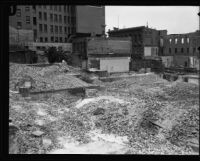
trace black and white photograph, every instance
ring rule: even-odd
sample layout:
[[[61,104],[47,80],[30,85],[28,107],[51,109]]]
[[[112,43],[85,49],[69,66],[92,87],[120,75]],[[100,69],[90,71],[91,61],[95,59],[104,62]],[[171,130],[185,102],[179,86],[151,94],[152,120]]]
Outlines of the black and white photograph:
[[[9,7],[13,14],[9,16],[9,124],[9,148],[9,154],[106,154],[111,155],[115,154],[130,155],[199,155],[199,75],[200,43],[200,6],[144,6],[122,5],[71,5],[67,4],[25,5],[14,5]]]

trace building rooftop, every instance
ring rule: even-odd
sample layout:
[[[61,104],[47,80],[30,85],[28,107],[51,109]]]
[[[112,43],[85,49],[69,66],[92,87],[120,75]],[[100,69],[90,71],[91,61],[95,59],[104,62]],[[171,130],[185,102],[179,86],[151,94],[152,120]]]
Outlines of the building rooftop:
[[[121,29],[117,29],[117,28],[113,30],[109,30],[108,33],[113,32],[126,31],[133,30],[142,29],[146,27],[144,26],[137,26],[139,27],[134,27]]]

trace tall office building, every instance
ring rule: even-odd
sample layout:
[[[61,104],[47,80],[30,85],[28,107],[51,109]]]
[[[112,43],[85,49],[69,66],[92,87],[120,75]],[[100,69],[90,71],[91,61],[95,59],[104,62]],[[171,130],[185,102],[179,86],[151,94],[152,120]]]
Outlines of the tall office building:
[[[105,6],[80,6],[58,5],[42,5],[34,6],[28,5],[30,6],[17,6],[17,10],[15,15],[9,17],[9,25],[18,29],[28,29],[33,30],[34,36],[34,41],[39,42],[67,42],[68,38],[72,35],[83,33],[87,33],[97,35],[101,35],[105,33]]]

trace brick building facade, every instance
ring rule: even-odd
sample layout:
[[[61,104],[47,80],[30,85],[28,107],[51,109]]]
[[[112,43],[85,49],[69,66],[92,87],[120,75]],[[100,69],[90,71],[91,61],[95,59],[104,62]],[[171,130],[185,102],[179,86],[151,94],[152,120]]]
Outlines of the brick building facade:
[[[26,29],[33,30],[34,34],[34,42],[66,42],[71,35],[75,35],[77,33],[89,33],[100,34],[104,33],[105,29],[105,6],[80,6],[58,5],[49,5],[51,6],[44,5],[30,6],[25,6],[19,5],[21,6],[17,6],[17,11],[15,15],[9,17],[9,25],[18,29]],[[88,26],[83,26],[87,21]],[[95,20],[95,23],[91,23]],[[84,12],[86,14],[83,14],[83,10]]]
[[[165,56],[181,55],[184,56],[197,56],[198,54],[198,48],[197,50],[199,43],[200,45],[200,32],[198,31],[196,31],[196,32],[184,34],[173,34],[167,35],[164,37],[164,41],[163,48],[164,49],[162,55]]]
[[[195,32],[183,34],[172,34],[164,36],[163,47],[163,53],[161,53],[161,56],[167,67],[174,66],[193,67],[198,68],[198,59],[199,53],[198,49],[200,42],[200,32],[198,31]]]
[[[132,58],[136,56],[137,57],[142,57],[142,58],[150,56],[158,56],[160,51],[159,50],[160,43],[162,43],[159,39],[166,35],[167,35],[167,30],[157,30],[149,28],[144,26],[140,26],[140,27],[127,28],[123,29],[119,29],[109,30],[108,33],[110,37],[131,37],[132,43]]]

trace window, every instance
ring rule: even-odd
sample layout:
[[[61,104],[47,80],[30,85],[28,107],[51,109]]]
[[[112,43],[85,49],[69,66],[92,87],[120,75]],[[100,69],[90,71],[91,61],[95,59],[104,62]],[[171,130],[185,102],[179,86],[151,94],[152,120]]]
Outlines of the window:
[[[187,48],[187,53],[189,53],[189,48]]]
[[[64,12],[66,12],[66,6],[64,6]]]
[[[66,35],[67,32],[67,27],[64,27],[64,31]]]
[[[17,9],[16,14],[17,17],[21,17],[21,9]]]
[[[67,9],[68,13],[70,9],[69,5],[68,4]]]
[[[59,15],[59,22],[62,23],[62,17],[63,16]]]
[[[41,36],[40,38],[40,42],[43,42],[43,38]]]
[[[39,19],[42,20],[42,12],[39,12]]]
[[[184,48],[181,48],[181,53],[183,53],[184,52]]]
[[[50,6],[50,10],[53,10],[53,6],[51,4]]]
[[[47,21],[47,13],[45,12],[43,13],[44,17],[44,20]]]
[[[188,45],[190,40],[188,37],[187,40]]]
[[[59,26],[59,32],[62,33],[62,26]]]
[[[67,22],[67,18],[68,17],[64,16],[64,21],[65,25]]]
[[[54,6],[54,10],[57,11],[57,6]]]
[[[70,24],[70,17],[68,15],[68,24]]]
[[[184,44],[184,38],[182,38],[181,41],[182,44]]]
[[[36,40],[37,36],[37,30],[35,29],[33,30],[34,36],[34,42]]]
[[[59,10],[61,13],[61,6],[59,6]]]
[[[53,25],[51,25],[50,28],[51,33],[53,33]]]
[[[177,48],[175,48],[175,53],[177,53]]]
[[[55,37],[55,42],[58,42],[58,37]]]
[[[37,22],[36,17],[33,17],[33,25],[37,25]]]
[[[54,22],[57,22],[58,20],[58,18],[56,14],[54,14]]]
[[[45,6],[44,4],[43,9],[46,9],[46,5]]]
[[[33,10],[36,10],[36,6],[34,4],[32,7]]]
[[[65,36],[65,42],[67,42],[67,38]]]
[[[30,7],[28,6],[26,6],[25,9],[26,12],[30,11]]]
[[[42,24],[39,24],[39,31],[42,32],[43,30]]]
[[[163,44],[163,39],[161,37],[160,41],[160,45],[162,48]]]
[[[51,42],[54,42],[54,37],[52,36],[51,38]]]
[[[50,16],[50,20],[52,23],[53,19],[53,14],[51,12]]]
[[[62,37],[60,37],[60,42],[62,42]]]
[[[193,48],[193,53],[195,53],[196,52],[196,48]]]
[[[75,27],[72,27],[72,33],[75,34]]]
[[[44,32],[47,33],[47,24],[44,24]]]
[[[68,34],[70,34],[70,27],[68,27]]]
[[[72,6],[71,8],[71,12],[74,13],[75,11],[75,6]]]
[[[58,33],[58,26],[55,26],[55,33]]]
[[[170,37],[169,42],[171,45],[172,40]]]
[[[22,27],[22,22],[17,22],[17,29],[21,29]]]
[[[194,46],[197,46],[197,41],[198,40],[194,39],[193,38],[192,43]]]
[[[175,44],[177,44],[178,40],[179,39],[175,38]]]
[[[30,16],[26,16],[26,24],[30,24]]]
[[[169,53],[171,53],[171,48],[169,48]]]
[[[73,24],[73,17],[71,17],[71,24]]]
[[[41,5],[37,6],[40,8],[41,8]]]
[[[48,42],[48,38],[46,36],[45,38],[45,42]]]

